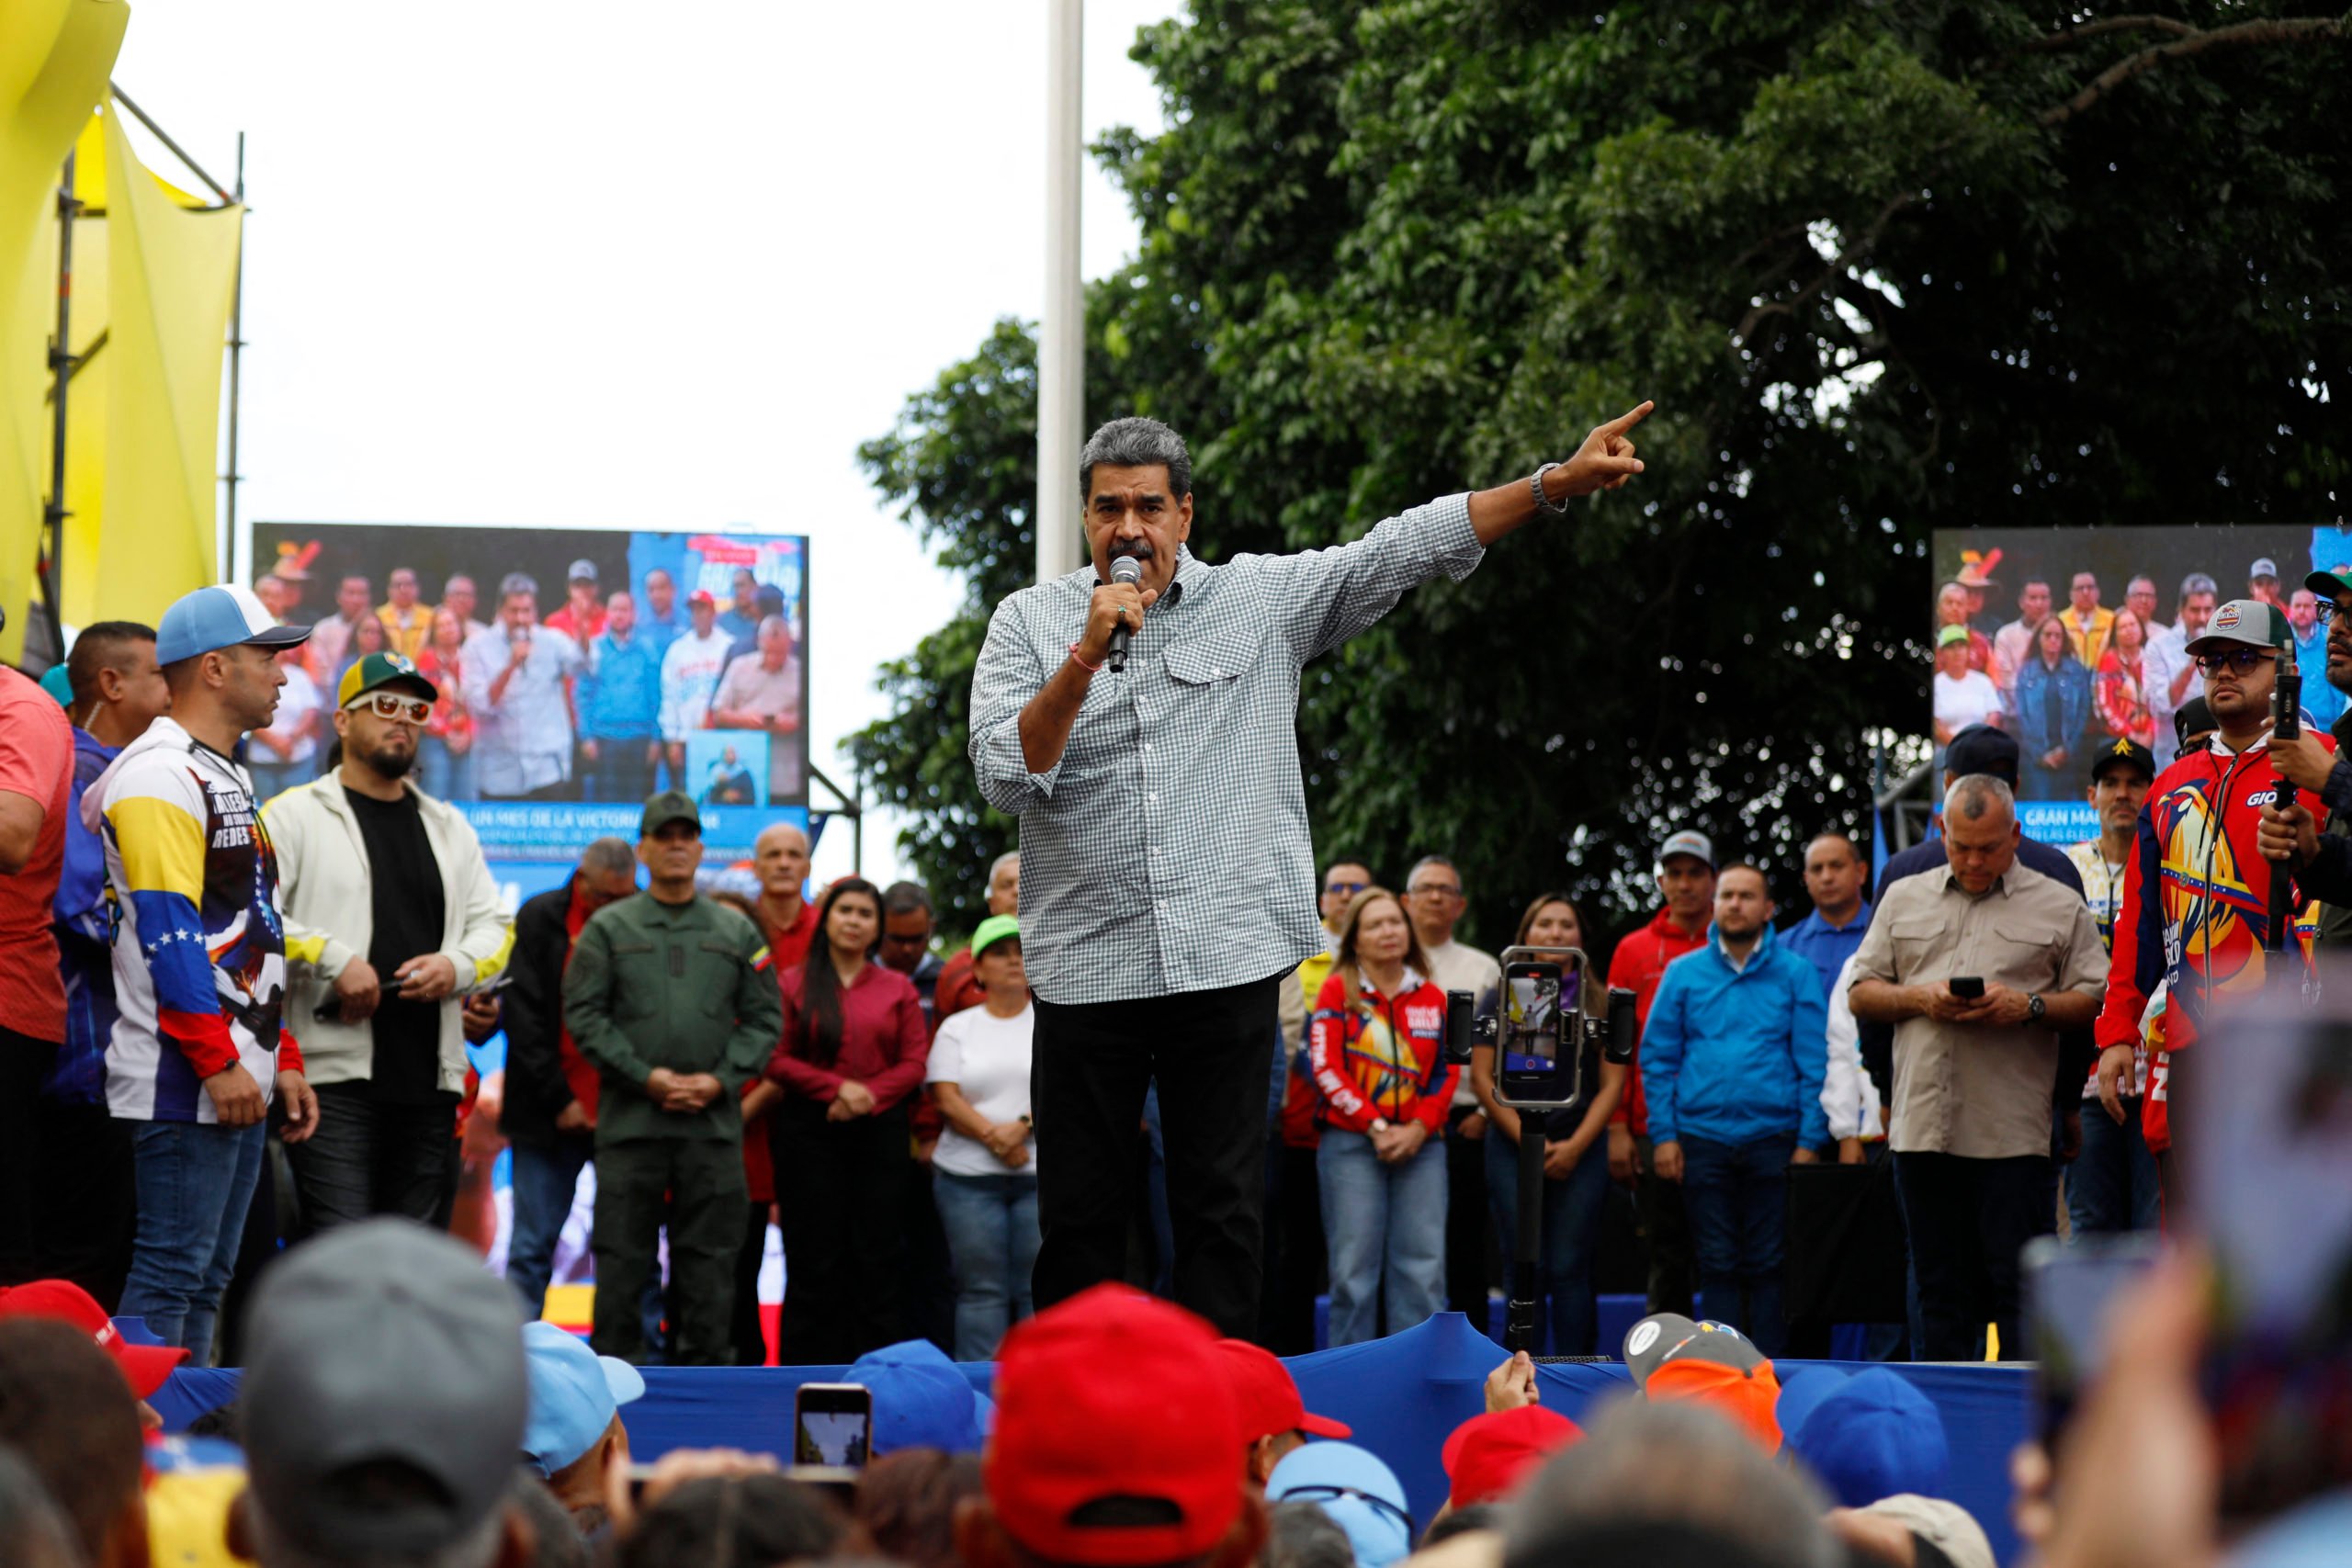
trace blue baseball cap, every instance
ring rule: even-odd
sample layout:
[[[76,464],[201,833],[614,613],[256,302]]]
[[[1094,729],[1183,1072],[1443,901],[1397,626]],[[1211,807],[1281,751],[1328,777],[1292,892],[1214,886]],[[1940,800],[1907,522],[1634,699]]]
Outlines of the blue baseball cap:
[[[1267,1502],[1308,1501],[1321,1507],[1347,1533],[1359,1568],[1387,1568],[1411,1553],[1415,1526],[1402,1483],[1386,1462],[1359,1445],[1340,1441],[1317,1441],[1295,1450],[1279,1461],[1266,1482]]]
[[[596,1355],[582,1339],[551,1324],[533,1321],[522,1328],[529,1383],[530,1409],[521,1445],[525,1461],[542,1476],[552,1476],[587,1454],[606,1431],[620,1407],[641,1397],[647,1389],[639,1371],[624,1360]]]
[[[311,626],[280,625],[250,590],[241,584],[201,588],[182,596],[165,611],[157,628],[157,664],[167,667],[186,660],[230,647],[250,644],[277,649],[300,645],[311,636]]]
[[[873,1419],[871,1452],[876,1458],[909,1448],[934,1448],[949,1453],[977,1453],[982,1447],[994,1413],[992,1404],[981,1398],[952,1360],[927,1339],[900,1342],[867,1353],[849,1367],[842,1381],[865,1386],[871,1393]]]
[[[1841,1506],[1859,1508],[1897,1494],[1942,1495],[1949,1469],[1949,1448],[1941,1419],[1934,1404],[1902,1376],[1885,1368],[1872,1368],[1850,1378],[1818,1400],[1799,1427],[1786,1432],[1786,1448],[1803,1459]]]

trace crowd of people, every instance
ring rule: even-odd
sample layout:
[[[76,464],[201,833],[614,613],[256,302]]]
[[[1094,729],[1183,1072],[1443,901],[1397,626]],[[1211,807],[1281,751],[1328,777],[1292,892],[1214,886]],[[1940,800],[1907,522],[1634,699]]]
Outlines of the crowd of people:
[[[2225,595],[2213,576],[2199,570],[2183,578],[2164,621],[2159,585],[2146,574],[2130,577],[2120,606],[2104,604],[2098,575],[2088,570],[2075,571],[2063,586],[2040,575],[2026,576],[2018,586],[2015,618],[1987,599],[2003,586],[1973,560],[1939,588],[1935,604],[1934,724],[1939,749],[1970,724],[1994,724],[2018,739],[2023,758],[2021,786],[2025,799],[2072,801],[2083,794],[2086,762],[2120,739],[2155,750],[2170,742],[2176,716],[2203,694],[2203,678],[2187,645],[2199,636]],[[2311,727],[2327,729],[2346,710],[2346,696],[2316,678],[2325,662],[2325,592],[2308,585],[2287,591],[2276,560],[2263,557],[2249,563],[2243,598],[2276,608],[2287,620],[2305,682],[2301,707]]]
[[[1500,1007],[1498,959],[1456,934],[1469,905],[1464,872],[1441,844],[1394,884],[1359,855],[1327,852],[1320,870],[1322,950],[1273,985],[1272,1037],[1244,1041],[1250,1118],[1263,1117],[1263,1168],[1240,1174],[1265,1226],[1187,1208],[1203,1083],[1162,1058],[1133,1085],[1144,1108],[1102,1149],[1055,1134],[1088,1096],[1123,1105],[1129,1060],[1042,1071],[1041,1003],[1024,966],[1019,855],[992,868],[987,911],[953,956],[934,951],[938,919],[922,887],[847,876],[813,889],[798,829],[772,825],[753,853],[756,897],[713,886],[702,805],[651,737],[608,774],[584,730],[579,761],[639,791],[638,833],[583,851],[572,877],[508,918],[464,815],[424,784],[432,728],[453,699],[481,727],[544,663],[526,728],[599,711],[594,651],[636,634],[590,577],[531,637],[536,591],[509,580],[494,627],[460,641],[456,667],[390,642],[425,630],[412,576],[334,646],[242,586],[197,591],[153,626],[108,621],[84,629],[59,695],[0,670],[0,1457],[18,1449],[64,1517],[56,1551],[126,1562],[143,1506],[99,1495],[135,1405],[175,1365],[246,1367],[232,1540],[272,1564],[374,1561],[485,1568],[571,1520],[621,1561],[813,1561],[864,1551],[987,1567],[1229,1562],[1339,1550],[1286,1500],[1312,1500],[1363,1568],[1386,1568],[1424,1540],[1393,1472],[1319,1431],[1271,1354],[1317,1343],[1317,1297],[1333,1346],[1412,1328],[1449,1304],[1481,1320],[1498,1283],[1491,1262],[1519,1229],[1521,1151],[1541,1150],[1539,1291],[1545,1348],[1569,1357],[1600,1346],[1598,1295],[1611,1213],[1628,1216],[1650,1315],[1623,1347],[1646,1407],[1689,1398],[1730,1423],[1613,1413],[1589,1436],[1518,1412],[1541,1407],[1532,1367],[1514,1359],[1447,1448],[1464,1514],[1511,1487],[1465,1495],[1463,1476],[1544,1468],[1502,1515],[1477,1515],[1485,1560],[1550,1562],[1577,1541],[1765,1562],[1977,1557],[1962,1518],[1906,1502],[1871,1520],[1825,1516],[1839,1393],[1789,1415],[1772,1366],[1826,1328],[1788,1301],[1792,1258],[1821,1251],[1808,1167],[1891,1174],[1895,1235],[1854,1238],[1901,1275],[1903,1320],[1873,1325],[1876,1359],[2025,1355],[2018,1257],[2061,1223],[2077,1235],[2146,1228],[2164,1212],[2170,1055],[2193,1045],[2215,1009],[2271,978],[2274,877],[2301,946],[2352,926],[2352,767],[2324,733],[2271,733],[2278,652],[2303,634],[2277,599],[2184,592],[2172,759],[2115,733],[2080,760],[2099,836],[2067,851],[2022,837],[2033,768],[2074,761],[2080,726],[2041,753],[1991,715],[1941,730],[1942,833],[1885,863],[1825,831],[1805,847],[1807,911],[1782,922],[1771,870],[1672,831],[1655,852],[1659,907],[1601,959],[1605,933],[1570,893],[1536,891],[1509,944],[1574,948],[1631,994],[1642,1031],[1629,1063],[1577,1031],[1577,1098],[1563,1110],[1513,1106],[1482,1044],[1464,1070],[1446,1051],[1447,996]],[[651,1361],[851,1366],[871,1387],[947,1361],[1001,1360],[989,1456],[976,1472],[944,1460],[851,1509],[738,1456],[675,1457],[633,1476],[619,1410]],[[504,1282],[437,1233],[458,1222],[461,1134],[483,1120],[513,1149],[512,1222]],[[252,743],[317,661],[334,670],[326,771],[265,799]],[[1040,1218],[1038,1122],[1049,1155],[1158,1177],[1088,1196],[1061,1274],[1085,1254],[1105,1288],[1052,1281]],[[596,1287],[587,1346],[542,1325],[557,1236],[592,1167]],[[2315,572],[2312,686],[2352,692],[2352,581]],[[1182,1293],[1183,1237],[1251,1241],[1250,1267],[1218,1273],[1214,1326],[1150,1297]],[[2177,1269],[2146,1290],[2148,1378],[2168,1379],[2194,1332]],[[763,616],[753,667],[724,666],[704,716],[731,722],[782,684]],[[575,759],[518,750],[481,776],[516,795],[571,788]],[[96,1344],[130,1396],[6,1392],[68,1375]],[[64,1493],[52,1458],[10,1422],[86,1419],[62,1453],[91,1455]],[[759,1316],[772,1222],[781,1233],[786,1291],[772,1348]],[[2052,1561],[2126,1561],[2055,1509]],[[1057,1008],[1066,1052],[1119,999]],[[38,1491],[6,1525],[50,1551]],[[506,1066],[494,1083],[466,1050],[503,1032]],[[1913,1421],[1883,1381],[1848,1402]],[[111,1317],[139,1320],[154,1346],[131,1346]]]
[[[439,800],[558,800],[636,805],[658,788],[682,790],[710,805],[751,805],[797,798],[805,782],[800,643],[782,591],[742,567],[733,571],[728,604],[698,587],[682,596],[671,571],[655,567],[637,584],[606,585],[594,560],[571,562],[563,603],[543,616],[540,584],[521,571],[500,578],[483,621],[480,588],[470,574],[448,576],[436,604],[424,602],[417,571],[402,566],[389,572],[382,604],[366,573],[340,576],[330,612],[311,624],[310,638],[282,654],[288,677],[270,723],[253,732],[243,754],[260,802],[320,774],[334,740],[334,695],[346,671],[371,652],[409,659],[440,693],[418,745],[419,784]],[[279,624],[302,616],[310,575],[288,558],[254,580],[254,594]],[[689,760],[689,739],[702,730],[737,731],[737,738]],[[753,737],[765,737],[765,777],[754,779],[748,756]]]

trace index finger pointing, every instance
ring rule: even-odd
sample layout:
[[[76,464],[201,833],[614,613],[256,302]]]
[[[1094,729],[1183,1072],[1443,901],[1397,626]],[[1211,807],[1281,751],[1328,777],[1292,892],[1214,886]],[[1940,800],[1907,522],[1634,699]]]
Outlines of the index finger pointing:
[[[1655,401],[1647,400],[1621,416],[1603,424],[1599,429],[1608,434],[1622,434],[1642,422],[1655,408]]]

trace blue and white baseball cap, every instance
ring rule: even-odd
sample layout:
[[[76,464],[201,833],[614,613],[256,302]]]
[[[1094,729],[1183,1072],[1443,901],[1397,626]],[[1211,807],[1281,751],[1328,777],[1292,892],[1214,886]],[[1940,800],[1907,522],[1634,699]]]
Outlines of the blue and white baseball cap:
[[[165,611],[158,626],[156,654],[158,665],[167,666],[219,649],[248,643],[276,649],[300,645],[311,636],[311,626],[278,624],[250,590],[241,584],[198,589],[181,597]]]

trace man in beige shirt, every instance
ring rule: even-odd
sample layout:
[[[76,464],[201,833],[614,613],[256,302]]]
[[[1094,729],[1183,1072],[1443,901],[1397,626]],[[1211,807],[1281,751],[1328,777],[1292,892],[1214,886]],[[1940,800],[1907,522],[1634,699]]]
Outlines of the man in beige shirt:
[[[712,699],[709,716],[710,728],[764,730],[770,737],[770,799],[781,802],[797,798],[801,786],[801,668],[793,651],[790,629],[780,615],[769,615],[758,625],[756,651],[737,657],[729,664]]]
[[[2019,1252],[2029,1239],[2053,1229],[2049,1150],[2061,1029],[2086,1029],[2099,1010],[2109,965],[2093,915],[2077,893],[2016,861],[2019,834],[2012,791],[2000,780],[1976,774],[1955,782],[1947,795],[1944,821],[1950,864],[1890,885],[1855,960],[1849,1000],[1857,1018],[1896,1025],[1891,1145],[1925,1322],[1924,1360],[1972,1359],[1979,1329],[1989,1321],[1996,1326],[2003,1359],[2027,1357],[2019,1331]]]

